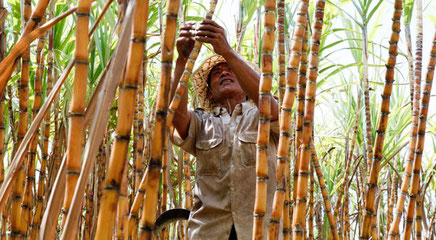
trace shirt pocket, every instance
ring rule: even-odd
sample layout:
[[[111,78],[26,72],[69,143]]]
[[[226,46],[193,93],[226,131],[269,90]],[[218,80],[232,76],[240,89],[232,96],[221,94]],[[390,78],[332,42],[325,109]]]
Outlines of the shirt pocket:
[[[221,159],[219,151],[221,144],[223,140],[221,136],[209,139],[202,139],[197,141],[195,145],[197,149],[196,154],[197,152],[197,173],[200,175],[215,175],[220,172],[221,164]]]
[[[251,132],[241,132],[238,136],[240,147],[240,151],[241,161],[243,165],[248,167],[255,166],[256,162],[256,148],[257,136],[257,132],[249,131]]]

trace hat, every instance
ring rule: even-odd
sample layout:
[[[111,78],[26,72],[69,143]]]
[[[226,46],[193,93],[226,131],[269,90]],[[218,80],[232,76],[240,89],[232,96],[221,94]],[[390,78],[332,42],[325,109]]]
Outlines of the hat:
[[[192,75],[192,77],[197,94],[200,105],[200,107],[208,111],[209,111],[214,107],[212,102],[207,98],[207,83],[208,77],[212,69],[217,65],[221,63],[225,63],[227,61],[220,55],[214,54],[206,59],[196,70]],[[260,72],[259,68],[252,63],[251,62],[247,62],[256,72]]]
[[[202,108],[203,108],[208,111],[213,107],[211,103],[207,98],[207,90],[208,92],[207,85],[207,81],[210,71],[218,64],[226,62],[224,58],[220,55],[214,54],[206,59],[197,69],[193,74],[192,77],[197,94],[201,109]]]

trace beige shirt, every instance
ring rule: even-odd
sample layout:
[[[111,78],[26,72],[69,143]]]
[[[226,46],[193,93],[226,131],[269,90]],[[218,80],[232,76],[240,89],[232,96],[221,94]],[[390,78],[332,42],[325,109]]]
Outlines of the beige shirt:
[[[188,227],[189,231],[189,239],[213,239],[228,240],[233,223],[239,240],[252,239],[254,202],[255,198],[256,178],[255,168],[256,162],[256,146],[259,114],[258,108],[250,102],[245,102],[236,106],[232,115],[228,114],[225,108],[217,108],[209,114],[202,110],[198,109],[192,112],[188,135],[185,140],[181,139],[176,132],[171,140],[177,145],[197,158],[196,181],[194,191],[194,202],[189,219]],[[279,132],[278,121],[271,122],[270,142],[268,148],[268,170],[269,176],[267,194],[267,210],[264,220],[264,231],[266,236],[275,188],[276,156]]]

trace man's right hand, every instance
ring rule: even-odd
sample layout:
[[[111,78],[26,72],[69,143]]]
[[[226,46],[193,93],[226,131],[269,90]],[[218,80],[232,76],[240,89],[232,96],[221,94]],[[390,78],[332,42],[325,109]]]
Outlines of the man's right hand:
[[[182,25],[180,28],[179,36],[176,43],[177,46],[177,50],[179,54],[179,58],[181,58],[185,60],[187,60],[192,51],[193,48],[195,43],[194,36],[193,31],[194,33],[194,24],[193,22],[189,22],[187,23]]]

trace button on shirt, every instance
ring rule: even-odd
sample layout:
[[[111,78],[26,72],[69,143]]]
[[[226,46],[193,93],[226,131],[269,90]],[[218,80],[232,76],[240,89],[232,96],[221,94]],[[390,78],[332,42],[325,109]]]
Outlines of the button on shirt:
[[[255,199],[256,177],[255,169],[256,163],[256,146],[259,116],[258,108],[250,102],[245,102],[236,106],[231,116],[228,114],[225,108],[217,107],[211,113],[207,113],[203,110],[197,109],[191,113],[191,117],[188,135],[184,140],[179,137],[176,130],[172,137],[172,142],[197,158],[196,181],[194,189],[194,202],[188,222],[189,239],[228,239],[233,223],[239,240],[252,239],[254,203]],[[268,168],[267,209],[264,219],[264,232],[267,233],[267,227],[271,213],[271,209],[275,188],[275,180],[276,164],[275,157],[277,150],[279,127],[277,121],[271,123],[270,141],[268,147]]]

